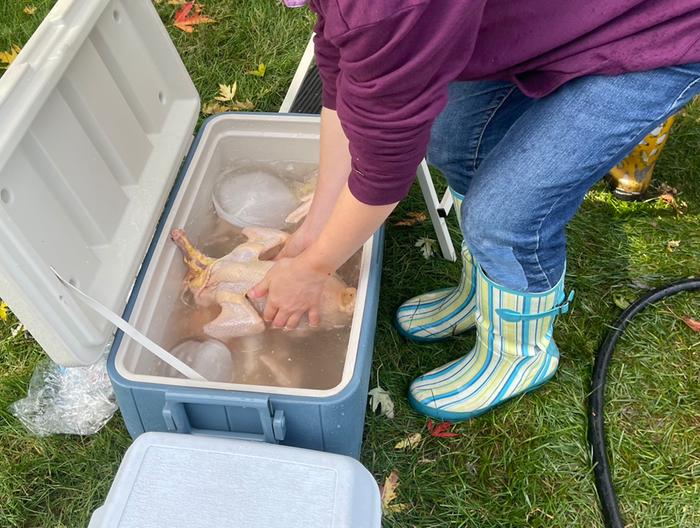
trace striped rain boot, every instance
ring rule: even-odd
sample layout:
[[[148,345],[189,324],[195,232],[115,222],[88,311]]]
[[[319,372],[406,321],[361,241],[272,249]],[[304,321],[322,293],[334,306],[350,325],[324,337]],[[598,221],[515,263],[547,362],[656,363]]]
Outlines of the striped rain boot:
[[[559,352],[552,338],[553,327],[557,314],[567,312],[573,293],[566,297],[564,291],[564,276],[552,290],[540,293],[523,293],[510,290],[494,283],[479,269],[477,273],[477,334],[475,346],[467,355],[417,378],[411,385],[409,392],[410,403],[419,412],[440,420],[463,421],[480,415],[510,399],[538,388],[553,376],[558,366]]]
[[[457,287],[440,289],[414,297],[403,303],[397,310],[395,323],[398,330],[405,338],[418,342],[436,342],[460,334],[474,327],[476,308],[475,298],[476,270],[472,256],[463,242],[461,253],[463,265],[460,281]],[[461,205],[464,197],[451,190],[453,197],[455,210],[461,225]]]

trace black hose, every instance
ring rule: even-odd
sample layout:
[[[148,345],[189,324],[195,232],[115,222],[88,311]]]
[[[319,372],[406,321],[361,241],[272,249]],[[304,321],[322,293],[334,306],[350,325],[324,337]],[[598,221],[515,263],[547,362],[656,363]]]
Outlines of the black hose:
[[[588,435],[591,446],[596,486],[599,496],[606,526],[610,528],[625,528],[612,480],[606,448],[606,442],[604,416],[604,397],[607,371],[615,346],[632,318],[651,304],[679,292],[700,290],[700,278],[687,279],[659,288],[640,298],[625,309],[608,334],[600,348],[594,366],[591,391],[589,398]]]

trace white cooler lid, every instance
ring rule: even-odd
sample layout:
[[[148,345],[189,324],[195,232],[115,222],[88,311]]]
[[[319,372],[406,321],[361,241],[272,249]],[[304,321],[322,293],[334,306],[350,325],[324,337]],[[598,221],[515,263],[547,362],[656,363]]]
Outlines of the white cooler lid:
[[[94,513],[89,528],[225,528],[379,528],[381,523],[381,507],[378,486],[370,473],[357,461],[351,458],[334,454],[248,441],[169,433],[145,433],[137,438],[127,452],[103,506]]]
[[[0,295],[53,360],[67,366],[93,363],[106,350],[115,328],[75,299],[51,272],[52,266],[64,277],[117,313],[122,311],[180,165],[190,145],[200,106],[199,95],[150,0],[59,0],[0,81]]]

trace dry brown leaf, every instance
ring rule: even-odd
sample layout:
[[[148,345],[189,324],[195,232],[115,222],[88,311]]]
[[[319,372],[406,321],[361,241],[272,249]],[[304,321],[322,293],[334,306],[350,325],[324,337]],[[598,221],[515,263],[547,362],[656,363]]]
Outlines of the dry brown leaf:
[[[397,497],[397,490],[399,482],[399,476],[397,470],[393,470],[385,480],[384,485],[381,489],[381,497],[382,509],[385,514],[389,512],[393,513],[405,511],[410,508],[410,505],[402,503],[392,503]]]
[[[684,316],[682,320],[689,328],[695,332],[696,332],[700,333],[700,321],[698,321],[688,316]]]
[[[679,190],[676,188],[664,182],[662,182],[658,187],[658,191],[662,194],[671,194],[675,196],[675,195],[679,194]]]
[[[372,412],[381,416],[385,416],[389,419],[393,419],[395,416],[395,405],[389,393],[379,385],[368,392],[369,402]]]
[[[239,101],[236,101],[231,104],[230,109],[234,111],[247,111],[255,109],[255,104],[250,101],[251,100],[247,100],[243,102]]]
[[[237,82],[234,82],[232,85],[219,84],[219,95],[215,97],[215,100],[224,102],[228,102],[232,101],[235,97],[237,90]]]
[[[401,226],[412,226],[418,223],[421,223],[427,220],[427,215],[423,212],[408,212],[405,218],[395,223],[394,226],[398,227]]]
[[[382,507],[385,508],[397,497],[397,489],[399,481],[399,476],[397,470],[393,470],[388,477],[386,477],[383,487],[381,489],[381,493]]]
[[[421,433],[415,433],[397,443],[394,447],[397,450],[411,450],[415,448],[419,444],[422,439]]]
[[[235,99],[237,92],[237,82],[233,82],[231,85],[219,84],[219,94],[210,102],[203,106],[202,111],[205,115],[210,115],[224,112],[239,111],[249,111],[255,109],[255,105],[251,100],[240,101]]]
[[[419,247],[425,259],[431,258],[435,253],[437,246],[437,241],[431,238],[427,237],[420,237],[415,244],[415,247]]]
[[[662,193],[658,198],[665,203],[671,207],[680,215],[684,214],[687,207],[687,202],[676,200],[676,195],[670,192]]]
[[[396,504],[392,504],[387,507],[385,511],[387,512],[394,513],[398,513],[406,511],[410,509],[410,505],[405,503],[398,503]]]
[[[669,193],[664,193],[659,196],[659,199],[664,202],[670,205],[675,205],[676,201],[675,197],[673,194]]]
[[[667,242],[666,249],[668,252],[672,252],[680,246],[681,242],[680,240],[671,240]]]
[[[0,52],[0,64],[5,65],[2,67],[8,67],[17,57],[22,48],[16,45],[12,45],[9,51],[5,52]]]
[[[677,198],[680,193],[679,189],[665,183],[661,183],[657,188],[658,193],[659,191],[658,199],[673,208],[679,216],[680,215],[684,214],[687,208],[687,203]]]
[[[202,108],[202,113],[206,115],[212,115],[229,111],[228,107],[225,106],[217,102],[213,101],[205,104]]]
[[[28,15],[33,15],[36,13],[37,9],[35,6],[29,5],[24,7],[23,12]]]
[[[255,109],[255,105],[249,99],[243,102],[239,101],[235,101],[225,104],[215,100],[208,103],[204,104],[201,111],[206,115],[212,115],[225,112],[240,111],[249,111]]]

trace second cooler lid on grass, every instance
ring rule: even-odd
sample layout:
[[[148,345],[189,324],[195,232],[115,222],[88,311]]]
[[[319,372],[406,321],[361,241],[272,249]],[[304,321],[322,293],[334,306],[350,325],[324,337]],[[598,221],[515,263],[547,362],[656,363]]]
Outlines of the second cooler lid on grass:
[[[147,433],[140,436],[128,450],[115,479],[104,506],[95,512],[88,528],[221,528],[379,528],[381,520],[380,498],[377,484],[369,472],[357,461],[348,457],[296,448],[232,439],[163,433]]]

